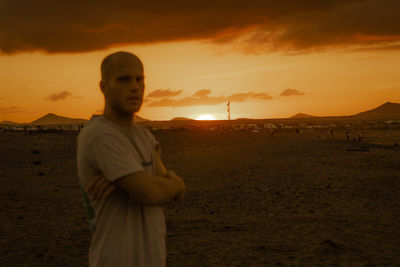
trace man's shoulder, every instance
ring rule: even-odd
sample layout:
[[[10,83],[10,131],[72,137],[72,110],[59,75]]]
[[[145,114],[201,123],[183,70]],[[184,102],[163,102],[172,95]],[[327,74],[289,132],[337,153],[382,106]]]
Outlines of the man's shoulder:
[[[134,123],[133,126],[135,131],[146,133],[148,133],[148,130],[143,126],[136,123]]]
[[[89,121],[87,125],[81,131],[78,136],[78,143],[90,143],[90,142],[98,137],[107,135],[109,136],[111,135],[116,137],[121,136],[119,132],[112,124],[108,123],[105,119],[101,117],[97,117]]]
[[[136,123],[134,124],[135,130],[135,131],[140,133],[146,137],[147,139],[151,140],[155,139],[155,138],[151,132],[145,127]]]

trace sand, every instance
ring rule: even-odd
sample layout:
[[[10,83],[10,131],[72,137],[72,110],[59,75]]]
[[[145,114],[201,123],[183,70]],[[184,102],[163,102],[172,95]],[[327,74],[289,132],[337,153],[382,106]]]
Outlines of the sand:
[[[174,170],[185,179],[188,191],[183,203],[166,205],[168,266],[226,266],[355,265],[400,265],[400,147],[374,140],[369,151],[346,151],[347,147],[360,146],[360,143],[346,142],[343,132],[331,137],[306,134],[297,137],[294,133],[278,133],[272,137],[266,133],[228,132],[165,132],[154,132],[163,146],[163,159],[167,167]],[[35,134],[11,133],[0,133],[0,199],[0,236],[1,266],[87,266],[87,253],[90,241],[90,235],[79,190],[75,158],[76,134],[59,133]],[[391,132],[390,136],[395,139],[400,136],[398,132]]]

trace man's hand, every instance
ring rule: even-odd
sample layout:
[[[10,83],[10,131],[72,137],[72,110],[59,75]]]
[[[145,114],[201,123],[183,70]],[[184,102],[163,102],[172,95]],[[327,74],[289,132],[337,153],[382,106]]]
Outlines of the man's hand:
[[[170,170],[168,172],[162,161],[157,150],[157,148],[155,148],[154,153],[155,167],[156,175],[168,178],[169,179],[173,179],[177,180],[178,183],[180,188],[181,188],[180,192],[176,195],[174,199],[175,201],[179,201],[183,200],[184,194],[184,193],[186,189],[183,179],[175,174],[176,173]]]
[[[178,184],[180,189],[176,195],[174,199],[175,201],[179,201],[183,200],[185,191],[186,191],[186,187],[183,180],[180,176],[176,175],[174,171],[169,170],[167,176],[168,180],[169,179],[175,180]]]
[[[100,174],[91,180],[86,188],[86,192],[88,193],[89,197],[92,202],[101,201],[103,201],[117,188],[116,185],[106,180],[103,175]]]

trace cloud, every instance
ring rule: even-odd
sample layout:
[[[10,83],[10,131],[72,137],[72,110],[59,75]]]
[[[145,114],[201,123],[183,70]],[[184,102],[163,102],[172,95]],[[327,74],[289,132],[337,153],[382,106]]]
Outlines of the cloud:
[[[229,96],[208,96],[212,93],[210,89],[203,89],[195,92],[192,96],[179,99],[164,98],[160,100],[151,102],[146,106],[153,107],[181,107],[186,106],[209,105],[215,105],[225,103],[230,99],[232,103],[233,102],[243,102],[250,98],[266,100],[272,99],[272,97],[265,93],[255,93],[251,92],[247,93],[234,94]]]
[[[211,90],[209,89],[204,89],[200,90],[194,93],[193,96],[195,97],[204,98],[208,96],[211,92]]]
[[[242,102],[248,99],[249,98],[259,99],[266,100],[272,99],[273,98],[269,95],[265,93],[237,93],[239,94],[234,94],[229,97],[232,102]]]
[[[73,94],[67,91],[61,91],[63,92],[55,93],[51,94],[44,99],[46,99],[52,101],[64,100],[69,97],[72,97],[73,95]]]
[[[14,113],[18,113],[22,112],[21,108],[16,106],[12,106],[10,107],[0,107],[0,114],[7,114]]]
[[[227,97],[211,97],[207,96],[211,93],[211,90],[207,89],[204,89],[197,91],[191,96],[176,100],[177,99],[164,98],[160,100],[156,101],[153,101],[148,104],[148,106],[153,107],[164,107],[168,106],[175,107],[189,106],[204,105],[214,105],[222,103],[227,101]]]
[[[147,97],[154,98],[169,97],[173,97],[178,95],[183,91],[181,90],[177,90],[173,91],[169,89],[164,89],[166,90],[160,89],[159,89],[150,93]]]
[[[291,89],[289,88],[287,89],[286,89],[283,91],[282,92],[280,95],[281,96],[291,96],[298,95],[296,96],[304,95],[305,93],[295,89]]]
[[[235,41],[240,48],[250,52],[259,51],[306,51],[324,49],[333,47],[364,46],[396,47],[400,40],[400,6],[397,0],[332,0],[328,1],[310,0],[254,0],[250,1],[234,0],[204,1],[171,0],[129,1],[122,0],[110,1],[103,0],[93,1],[58,1],[48,0],[34,1],[24,0],[20,1],[4,0],[0,2],[0,51],[7,53],[15,53],[23,51],[44,51],[49,53],[64,52],[83,52],[103,49],[118,45],[139,44],[188,40],[203,40],[219,44],[229,44]]]

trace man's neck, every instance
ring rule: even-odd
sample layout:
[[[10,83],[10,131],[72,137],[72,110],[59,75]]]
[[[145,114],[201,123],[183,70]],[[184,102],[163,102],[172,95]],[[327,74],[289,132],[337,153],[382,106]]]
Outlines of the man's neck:
[[[111,121],[116,124],[120,125],[122,127],[127,129],[131,129],[133,125],[134,121],[134,117],[133,113],[131,114],[122,114],[115,111],[114,110],[105,108],[103,115],[105,118]]]

